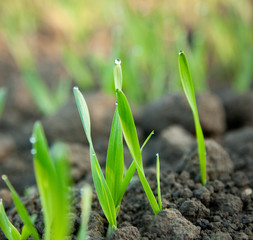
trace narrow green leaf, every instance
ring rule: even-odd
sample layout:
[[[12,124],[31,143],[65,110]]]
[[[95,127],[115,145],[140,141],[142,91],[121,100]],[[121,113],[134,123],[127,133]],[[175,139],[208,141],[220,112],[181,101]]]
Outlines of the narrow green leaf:
[[[193,112],[195,113],[197,109],[196,106],[196,102],[193,84],[191,77],[187,60],[185,55],[183,51],[180,51],[179,54],[179,69],[181,81],[186,97],[188,101]]]
[[[88,223],[91,209],[92,197],[92,190],[90,186],[89,185],[85,185],[81,190],[81,226],[79,230],[77,240],[86,240],[88,236],[87,235],[88,227]]]
[[[36,122],[34,126],[33,137],[32,135],[31,141],[33,144],[35,173],[41,200],[45,225],[45,240],[60,240],[68,236],[69,236],[71,226],[69,216],[71,204],[70,203],[70,179],[68,161],[68,149],[63,143],[56,143],[52,148],[50,156],[47,143],[43,129],[40,123]]]
[[[133,158],[138,172],[138,174],[144,190],[152,208],[154,213],[156,214],[161,211],[160,210],[156,200],[152,191],[145,177],[142,160],[141,151],[133,118],[128,102],[123,92],[119,90],[116,90],[117,98],[119,113],[120,120],[123,133],[125,139],[128,147]]]
[[[119,89],[120,91],[122,88],[122,76],[121,61],[120,59],[116,59],[115,61],[114,72],[114,78],[115,90]]]
[[[114,202],[109,188],[105,179],[102,171],[96,156],[93,146],[90,129],[90,120],[88,108],[84,98],[81,93],[76,86],[73,90],[74,91],[76,103],[84,129],[87,138],[90,145],[90,155],[92,174],[95,187],[100,204],[110,225],[113,227],[113,226],[117,227],[115,208]]]
[[[161,194],[160,183],[160,167],[159,154],[157,153],[156,157],[157,155],[157,188],[158,198],[158,202],[160,210],[161,212],[162,208]]]
[[[9,189],[12,195],[12,197],[18,213],[20,217],[23,222],[27,227],[35,240],[39,240],[40,238],[36,229],[33,224],[29,215],[24,205],[20,199],[19,195],[17,193],[8,179],[6,175],[3,175],[2,178],[5,182]]]
[[[123,148],[123,138],[120,121],[118,114],[118,108],[116,105],[116,108],[113,120],[110,137],[108,147],[107,157],[106,164],[106,180],[114,201],[115,207],[117,207],[116,203],[118,198],[119,193],[120,191],[123,178],[124,163]]]
[[[113,226],[117,227],[116,217],[115,208],[114,202],[110,191],[99,164],[96,156],[95,153],[91,147],[90,146],[91,158],[91,164],[93,179],[97,194],[100,204],[110,225]]]
[[[21,240],[25,240],[28,239],[28,238],[31,234],[29,227],[26,225],[24,225],[22,229],[21,236]],[[35,221],[37,217],[36,213],[34,216],[33,214],[30,218],[33,224],[34,224]]]
[[[124,135],[125,140],[128,146],[130,152],[132,156],[137,162],[140,167],[143,168],[141,153],[139,142],[135,125],[133,117],[127,100],[124,94],[121,90],[117,89],[116,91],[117,97],[118,108],[120,119],[121,125]]]
[[[143,149],[151,137],[154,133],[154,131],[152,131],[146,139],[143,144],[141,148],[141,153]]]
[[[86,136],[88,141],[91,146],[92,144],[91,136],[90,121],[90,117],[88,109],[87,104],[83,96],[79,90],[78,87],[74,87],[73,90],[77,106],[81,120]]]
[[[51,240],[51,228],[53,223],[54,217],[54,200],[56,185],[56,174],[54,166],[50,154],[49,156],[49,151],[47,143],[44,132],[42,126],[40,122],[37,122],[34,124],[33,135],[30,140],[33,144],[34,162],[34,169],[38,188],[40,195],[41,202],[43,211],[43,215],[45,224],[45,240]]]
[[[202,185],[206,185],[206,153],[204,139],[203,132],[200,124],[197,107],[194,90],[194,88],[188,64],[186,57],[183,51],[180,51],[178,60],[179,64],[179,68],[180,76],[184,91],[190,106],[192,110],[194,119],[196,132],[198,143],[198,149],[200,165],[201,179]]]
[[[124,177],[123,181],[121,185],[120,191],[118,195],[118,198],[115,205],[118,206],[120,203],[131,180],[136,170],[136,166],[134,160],[128,169]]]
[[[54,216],[52,228],[52,239],[57,240],[61,240],[65,238],[70,235],[71,225],[69,215],[71,212],[71,193],[70,189],[71,185],[69,170],[70,168],[68,162],[68,158],[69,154],[68,149],[65,144],[59,142],[55,143],[51,149],[51,155],[54,166],[56,173],[55,184],[53,187],[55,186],[53,199]]]
[[[20,234],[14,226],[12,225],[7,216],[4,209],[2,199],[0,199],[0,227],[5,235],[9,240],[21,240],[21,236]]]

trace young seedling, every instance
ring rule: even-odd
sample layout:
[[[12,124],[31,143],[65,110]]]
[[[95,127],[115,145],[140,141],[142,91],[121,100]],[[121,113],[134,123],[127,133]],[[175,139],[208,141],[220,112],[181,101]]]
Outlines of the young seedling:
[[[44,240],[61,240],[69,237],[72,224],[69,214],[71,213],[70,175],[69,175],[67,159],[68,154],[66,146],[62,143],[57,143],[52,146],[50,154],[42,126],[39,122],[36,122],[34,126],[33,135],[30,140],[33,145],[31,152],[34,156],[34,165],[37,183],[41,201],[45,225]],[[8,179],[6,175],[1,176],[10,190],[18,213],[24,224],[21,235],[17,230],[10,222],[7,217],[2,203],[2,199],[0,199],[0,227],[9,240],[26,240],[30,235],[36,240],[40,240],[39,234],[33,224],[36,218],[36,215],[30,216],[20,198]],[[87,239],[87,227],[90,211],[92,193],[90,187],[86,186],[82,190],[82,222],[78,236],[78,240]]]
[[[109,141],[107,154],[106,167],[106,179],[104,176],[95,153],[91,136],[91,129],[90,118],[88,108],[85,100],[78,88],[74,87],[73,91],[75,96],[77,106],[83,126],[90,148],[90,157],[93,180],[99,201],[103,211],[109,223],[107,238],[109,238],[111,234],[117,227],[117,223],[116,219],[119,211],[122,198],[136,170],[136,162],[132,163],[124,175],[123,140],[121,125],[118,107],[117,103],[113,119]],[[122,88],[122,76],[121,67],[116,64],[114,69],[115,85],[116,88]],[[156,213],[160,211],[157,205]],[[145,145],[152,133],[145,142],[144,145]],[[140,153],[141,149],[139,149]]]
[[[131,179],[134,174],[135,170],[135,166],[131,165],[127,171],[123,180],[123,172],[124,168],[122,132],[120,125],[118,114],[118,109],[116,105],[116,107],[111,130],[108,147],[106,167],[106,179],[103,174],[99,163],[95,153],[91,136],[90,118],[88,108],[85,100],[78,88],[74,87],[73,91],[76,99],[77,106],[84,129],[86,136],[90,146],[90,157],[93,180],[99,201],[103,211],[109,223],[107,238],[109,238],[111,234],[117,227],[117,223],[116,219],[120,206],[122,198]]]
[[[70,235],[71,224],[69,216],[71,210],[70,203],[71,199],[70,188],[70,179],[67,161],[68,154],[66,146],[62,143],[58,143],[53,146],[50,154],[42,126],[40,122],[36,122],[34,126],[33,135],[30,140],[33,145],[32,152],[34,156],[34,168],[42,206],[45,226],[44,240],[61,240]]]
[[[157,175],[158,197],[158,204],[155,197],[149,185],[144,172],[143,166],[142,155],[141,155],[143,147],[140,146],[134,121],[129,104],[128,103],[127,99],[121,89],[122,87],[122,81],[121,66],[121,62],[118,58],[115,61],[116,66],[115,68],[119,73],[114,75],[118,76],[115,79],[115,84],[117,100],[117,104],[119,117],[124,137],[130,152],[133,158],[134,162],[136,168],[141,182],[147,197],[154,213],[155,214],[159,213],[162,209],[160,189],[159,164],[159,156],[157,153]],[[145,141],[144,144],[145,145],[147,141]],[[148,137],[149,139],[152,134]]]
[[[34,156],[34,165],[36,178],[40,196],[45,224],[44,240],[61,240],[69,236],[70,232],[71,224],[69,216],[68,216],[71,211],[70,179],[67,161],[67,149],[63,143],[56,143],[52,148],[50,154],[42,126],[39,122],[36,122],[34,126],[33,135],[30,140],[33,145],[31,152]],[[14,240],[18,239],[23,240],[27,239],[31,235],[36,240],[40,240],[39,234],[33,224],[35,219],[34,216],[30,217],[26,209],[15,190],[8,179],[4,174],[2,177],[10,190],[18,213],[24,224],[21,235],[13,227],[9,221],[8,222],[1,201],[0,212],[0,218],[1,216],[0,226],[4,233],[9,239]]]
[[[198,150],[200,165],[201,181],[203,186],[205,186],[206,182],[206,154],[204,138],[202,130],[199,119],[198,111],[196,101],[194,90],[194,88],[188,64],[186,57],[183,51],[180,51],[178,61],[179,65],[179,69],[181,81],[184,91],[185,94],[192,111],[195,125],[197,139],[198,145]]]

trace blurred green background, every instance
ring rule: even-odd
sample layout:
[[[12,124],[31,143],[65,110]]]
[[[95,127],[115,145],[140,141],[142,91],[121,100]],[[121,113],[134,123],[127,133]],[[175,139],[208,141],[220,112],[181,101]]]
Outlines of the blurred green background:
[[[123,79],[123,88],[131,101],[138,104],[158,98],[167,93],[180,89],[177,56],[179,50],[184,50],[188,58],[192,75],[197,91],[216,90],[220,88],[230,88],[240,91],[247,91],[251,84],[253,76],[253,0],[208,0],[204,1],[196,0],[180,0],[176,1],[168,0],[114,0],[110,1],[100,0],[87,1],[81,0],[13,0],[11,1],[0,1],[0,42],[6,46],[11,54],[19,70],[23,80],[41,111],[47,115],[53,112],[70,96],[72,85],[78,85],[81,90],[101,89],[109,93],[113,93],[113,65],[115,57],[122,59]]]

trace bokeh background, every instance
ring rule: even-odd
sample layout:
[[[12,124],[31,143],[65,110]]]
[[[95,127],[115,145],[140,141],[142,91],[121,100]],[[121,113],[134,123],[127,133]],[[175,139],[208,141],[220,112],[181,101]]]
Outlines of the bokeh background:
[[[123,88],[132,103],[139,104],[156,99],[169,92],[180,90],[177,56],[179,50],[184,50],[187,56],[195,85],[197,91],[215,91],[226,88],[241,92],[246,91],[250,88],[253,76],[253,0],[247,0],[190,0],[169,1],[165,0],[114,0],[110,1],[100,0],[87,1],[81,0],[52,0],[48,1],[34,0],[13,0],[11,1],[0,1],[0,82],[2,86],[7,85],[15,78],[19,88],[26,89],[32,100],[43,114],[51,114],[59,108],[69,97],[72,93],[72,86],[77,85],[81,90],[88,91],[98,89],[108,93],[113,93],[113,64],[115,58],[121,58],[122,64],[124,81]]]

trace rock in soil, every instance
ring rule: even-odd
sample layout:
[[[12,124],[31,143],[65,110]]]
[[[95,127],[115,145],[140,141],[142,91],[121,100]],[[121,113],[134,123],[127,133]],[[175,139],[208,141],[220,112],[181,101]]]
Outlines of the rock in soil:
[[[191,110],[185,96],[181,95],[170,95],[159,100],[148,104],[143,108],[141,112],[137,117],[136,123],[147,133],[151,131],[151,130],[155,130],[155,132],[159,132],[171,125],[176,124],[182,125],[186,129],[191,132],[195,134],[195,130],[193,118]],[[225,118],[225,113],[221,101],[215,96],[211,94],[207,94],[201,96],[197,98],[197,102],[199,111],[200,121],[204,132],[210,135],[218,135],[224,132],[226,127]]]
[[[213,180],[223,175],[230,174],[233,170],[233,164],[228,154],[219,144],[212,140],[207,140],[205,141],[206,153],[206,169],[207,179],[209,179]],[[195,143],[183,157],[180,161],[178,167],[177,171],[181,172],[185,170],[189,171],[192,178],[199,180],[200,178],[200,169],[199,164],[198,147],[196,143]]]
[[[240,95],[234,92],[229,91],[225,91],[219,94],[224,107],[226,115],[226,121],[228,129],[233,129],[245,126],[253,126],[253,107],[252,109],[253,101],[253,92],[251,91],[248,92]]]
[[[145,160],[147,166],[154,165],[156,161],[156,153],[159,153],[160,161],[166,164],[166,167],[171,169],[176,170],[177,165],[179,160],[185,153],[192,144],[194,140],[193,136],[186,130],[179,125],[173,125],[161,131],[157,136],[156,132],[149,141],[143,151],[143,157]]]
[[[141,238],[140,234],[137,228],[132,226],[127,226],[116,230],[112,235],[111,240],[140,240]]]
[[[149,232],[155,236],[160,239],[169,239],[188,240],[195,239],[199,238],[200,228],[195,226],[181,215],[181,213],[176,209],[165,209],[156,215],[150,223],[148,227]]]

